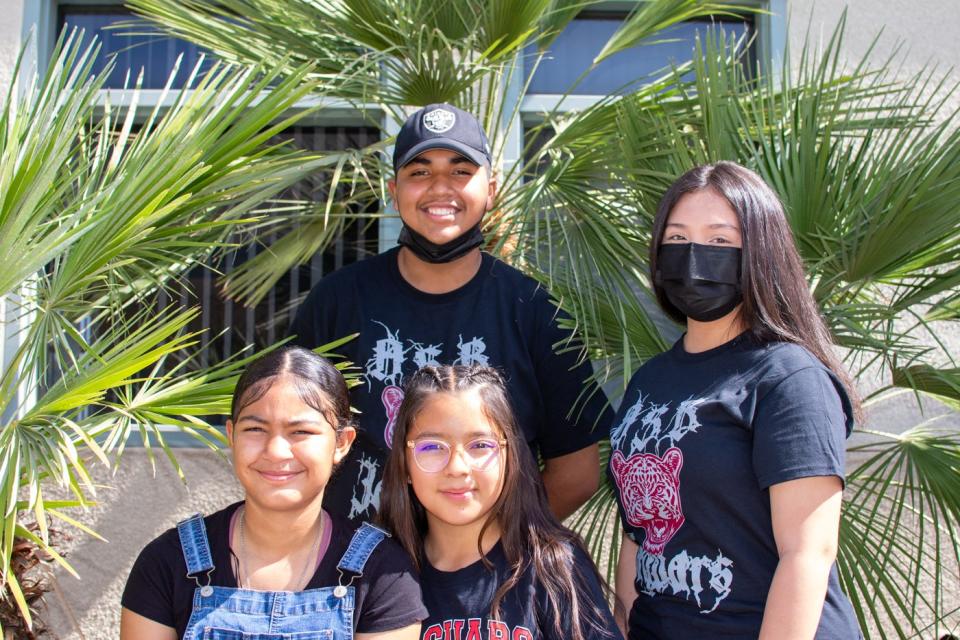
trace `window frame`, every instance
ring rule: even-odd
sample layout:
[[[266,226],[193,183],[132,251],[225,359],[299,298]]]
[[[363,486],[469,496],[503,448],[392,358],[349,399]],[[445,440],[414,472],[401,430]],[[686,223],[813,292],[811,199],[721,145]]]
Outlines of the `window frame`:
[[[542,93],[524,95],[519,104],[519,118],[511,126],[505,138],[504,162],[507,167],[523,161],[525,142],[524,129],[541,123],[545,115],[550,113],[582,110],[592,106],[605,96],[587,94],[567,95]],[[727,0],[748,8],[760,9],[762,13],[755,14],[753,21],[756,40],[753,62],[758,65],[761,73],[772,73],[776,78],[780,77],[781,64],[787,41],[787,0]],[[585,12],[598,18],[604,14],[626,16],[640,0],[603,2],[592,6]],[[525,81],[524,74],[514,74],[505,88],[507,95],[505,102],[516,103]]]
[[[61,19],[61,6],[90,7],[91,12],[98,8],[123,7],[121,0],[35,0],[25,2],[23,30],[26,39],[32,25],[36,24],[32,60],[42,67],[47,65],[55,43]],[[506,133],[504,144],[505,170],[522,160],[524,143],[523,128],[542,121],[544,114],[557,110],[562,96],[555,94],[528,94],[520,97],[524,81],[523,74],[514,74],[513,78],[504,86],[505,104],[517,104],[519,116]],[[747,7],[760,8],[767,13],[756,14],[754,20],[757,42],[756,59],[762,71],[779,75],[780,65],[787,39],[786,0],[727,0]],[[304,123],[337,126],[362,126],[370,124],[361,111],[346,102],[321,98],[307,98],[295,107],[306,109],[320,104],[324,106],[322,114]],[[599,16],[605,14],[626,16],[641,0],[605,1],[590,7],[588,13]],[[392,247],[402,225],[397,217],[387,217],[380,221],[380,251]],[[140,108],[145,114],[155,107],[173,102],[174,96],[168,95],[164,101],[162,89],[147,89],[140,92]],[[594,104],[603,96],[583,94],[565,97],[559,111],[581,110]],[[109,97],[111,104],[129,104],[130,91],[111,89],[102,91],[104,104]],[[400,127],[384,116],[378,123],[384,136],[393,136]]]
[[[62,7],[88,7],[91,12],[115,7],[118,12],[124,12],[122,0],[24,0],[21,27],[22,42],[27,43],[22,63],[25,69],[35,67],[42,70],[49,64],[62,21]],[[543,114],[558,110],[560,96],[555,94],[530,94],[520,97],[524,81],[523,74],[514,74],[513,78],[504,86],[505,102],[516,106],[519,114],[506,132],[504,143],[504,162],[506,170],[523,159],[524,141],[524,127],[542,122]],[[753,17],[757,40],[755,56],[761,71],[779,76],[787,39],[787,0],[727,0],[748,7],[756,7],[766,11]],[[303,126],[379,126],[382,136],[394,136],[399,130],[399,124],[383,115],[378,124],[365,116],[364,111],[345,101],[313,97],[298,102],[294,109],[306,109],[323,105],[323,111],[302,121]],[[178,90],[166,93],[161,89],[144,89],[139,94],[138,119],[145,118],[154,108],[168,106],[175,100]],[[393,246],[402,224],[398,216],[382,218],[379,223],[379,250],[383,251]],[[591,13],[627,15],[641,0],[601,2],[589,8]],[[564,99],[559,111],[580,110],[595,104],[602,96],[596,95],[572,95]],[[100,104],[125,105],[131,102],[132,90],[106,89],[101,91]],[[171,427],[171,432],[166,435],[174,446],[197,446],[195,441]],[[9,337],[5,333],[2,346],[9,350]],[[377,109],[376,105],[364,105],[368,114]],[[21,406],[31,403],[29,398],[22,398]],[[0,314],[6,310],[0,300]]]

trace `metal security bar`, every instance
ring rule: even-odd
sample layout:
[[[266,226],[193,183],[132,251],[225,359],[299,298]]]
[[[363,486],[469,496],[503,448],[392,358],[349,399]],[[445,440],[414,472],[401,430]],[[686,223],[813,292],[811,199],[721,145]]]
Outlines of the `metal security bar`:
[[[189,274],[177,301],[163,295],[157,301],[159,307],[174,303],[188,306],[199,303],[202,312],[188,330],[204,330],[207,343],[201,353],[199,365],[204,366],[226,358],[248,345],[262,348],[283,338],[300,301],[323,276],[345,265],[376,253],[378,244],[378,226],[375,221],[361,219],[350,224],[328,249],[313,256],[309,263],[291,269],[255,307],[246,307],[224,297],[217,286],[217,270],[227,274],[243,261],[251,259],[264,249],[260,245],[250,244],[230,253],[212,269],[198,267]],[[380,140],[380,130],[370,127],[322,126],[293,127],[281,136],[301,148],[327,151],[364,147]],[[278,200],[305,200],[325,203],[328,193],[329,173],[319,173],[281,194]],[[376,212],[378,207],[375,201],[364,207],[364,211]],[[264,241],[267,246],[277,238],[269,235]]]

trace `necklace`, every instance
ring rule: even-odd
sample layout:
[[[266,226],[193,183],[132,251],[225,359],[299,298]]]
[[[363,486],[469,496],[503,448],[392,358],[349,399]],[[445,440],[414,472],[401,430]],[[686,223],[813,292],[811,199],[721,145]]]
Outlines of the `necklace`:
[[[249,580],[249,573],[247,572],[245,558],[246,558],[244,524],[245,522],[245,505],[240,508],[240,514],[238,524],[239,550],[238,565],[238,574],[237,579],[239,588],[243,588],[243,576]],[[319,528],[310,553],[305,563],[298,579],[294,586],[295,587],[305,588],[309,580],[310,574],[309,570],[316,561],[312,563],[310,561],[317,557],[323,533],[323,512],[321,511],[319,518]]]

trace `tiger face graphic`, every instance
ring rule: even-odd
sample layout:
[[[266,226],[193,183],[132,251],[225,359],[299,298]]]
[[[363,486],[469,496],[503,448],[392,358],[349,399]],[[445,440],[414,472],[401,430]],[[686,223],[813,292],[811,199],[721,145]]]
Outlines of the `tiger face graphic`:
[[[664,454],[662,458],[650,453],[637,453],[626,459],[620,451],[614,451],[611,457],[610,464],[625,510],[627,520],[630,525],[645,529],[645,538],[641,547],[652,555],[661,555],[667,542],[671,539],[684,522],[679,491],[679,472],[683,463],[683,455],[679,448],[671,447]]]

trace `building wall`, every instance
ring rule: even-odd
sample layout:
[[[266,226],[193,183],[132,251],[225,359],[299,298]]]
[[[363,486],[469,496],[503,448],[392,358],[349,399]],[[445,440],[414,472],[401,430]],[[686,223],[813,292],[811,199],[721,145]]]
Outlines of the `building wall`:
[[[119,615],[119,599],[125,579],[140,547],[182,517],[196,511],[211,512],[240,497],[229,468],[221,457],[203,450],[182,449],[177,453],[187,479],[186,486],[179,481],[162,454],[158,457],[156,473],[143,450],[128,450],[116,475],[100,468],[96,479],[108,487],[99,492],[99,504],[81,518],[110,542],[99,542],[79,533],[65,545],[70,559],[82,577],[80,581],[58,570],[56,577],[57,589],[47,597],[47,617],[58,636],[66,640],[116,638]],[[908,53],[903,72],[915,72],[929,61],[940,61],[945,67],[960,58],[960,12],[955,11],[954,0],[916,0],[909,4],[884,0],[854,0],[848,14],[848,30],[844,51],[851,62],[860,59],[883,24],[887,26],[877,51],[887,53],[896,41],[902,41]],[[791,20],[783,32],[793,49],[801,47],[809,23],[811,33],[828,37],[841,14],[840,3],[821,0],[787,0]],[[24,4],[45,0],[0,0],[0,88],[5,91],[21,40]],[[885,423],[911,425],[916,423],[917,413],[907,402],[889,408]],[[950,336],[956,352],[960,353],[959,336]]]
[[[808,24],[812,33],[828,36],[846,9],[849,30],[844,42],[844,49],[852,58],[858,58],[866,52],[882,27],[883,33],[878,51],[882,54],[889,50],[894,42],[901,41],[906,45],[908,54],[907,68],[918,68],[928,60],[938,61],[946,65],[952,65],[960,53],[960,12],[956,12],[956,3],[951,0],[917,0],[909,3],[884,0],[854,0],[849,3],[814,0],[788,0],[789,38],[792,45],[802,44]]]
[[[0,95],[4,95],[11,80],[12,71],[21,43],[21,37],[23,21],[23,1],[31,2],[36,0],[0,0]]]
[[[877,55],[874,59],[881,60],[892,52],[897,45],[902,46],[902,72],[907,75],[919,72],[927,65],[935,64],[945,72],[960,59],[960,12],[954,0],[916,0],[912,2],[896,2],[888,0],[852,0],[848,2],[813,0],[787,0],[789,17],[787,29],[789,45],[797,52],[803,45],[807,31],[815,37],[828,39],[845,10],[847,14],[847,28],[842,49],[850,62],[857,62],[868,52],[879,34],[879,38],[874,49]],[[952,102],[953,109],[960,108],[960,91]]]

